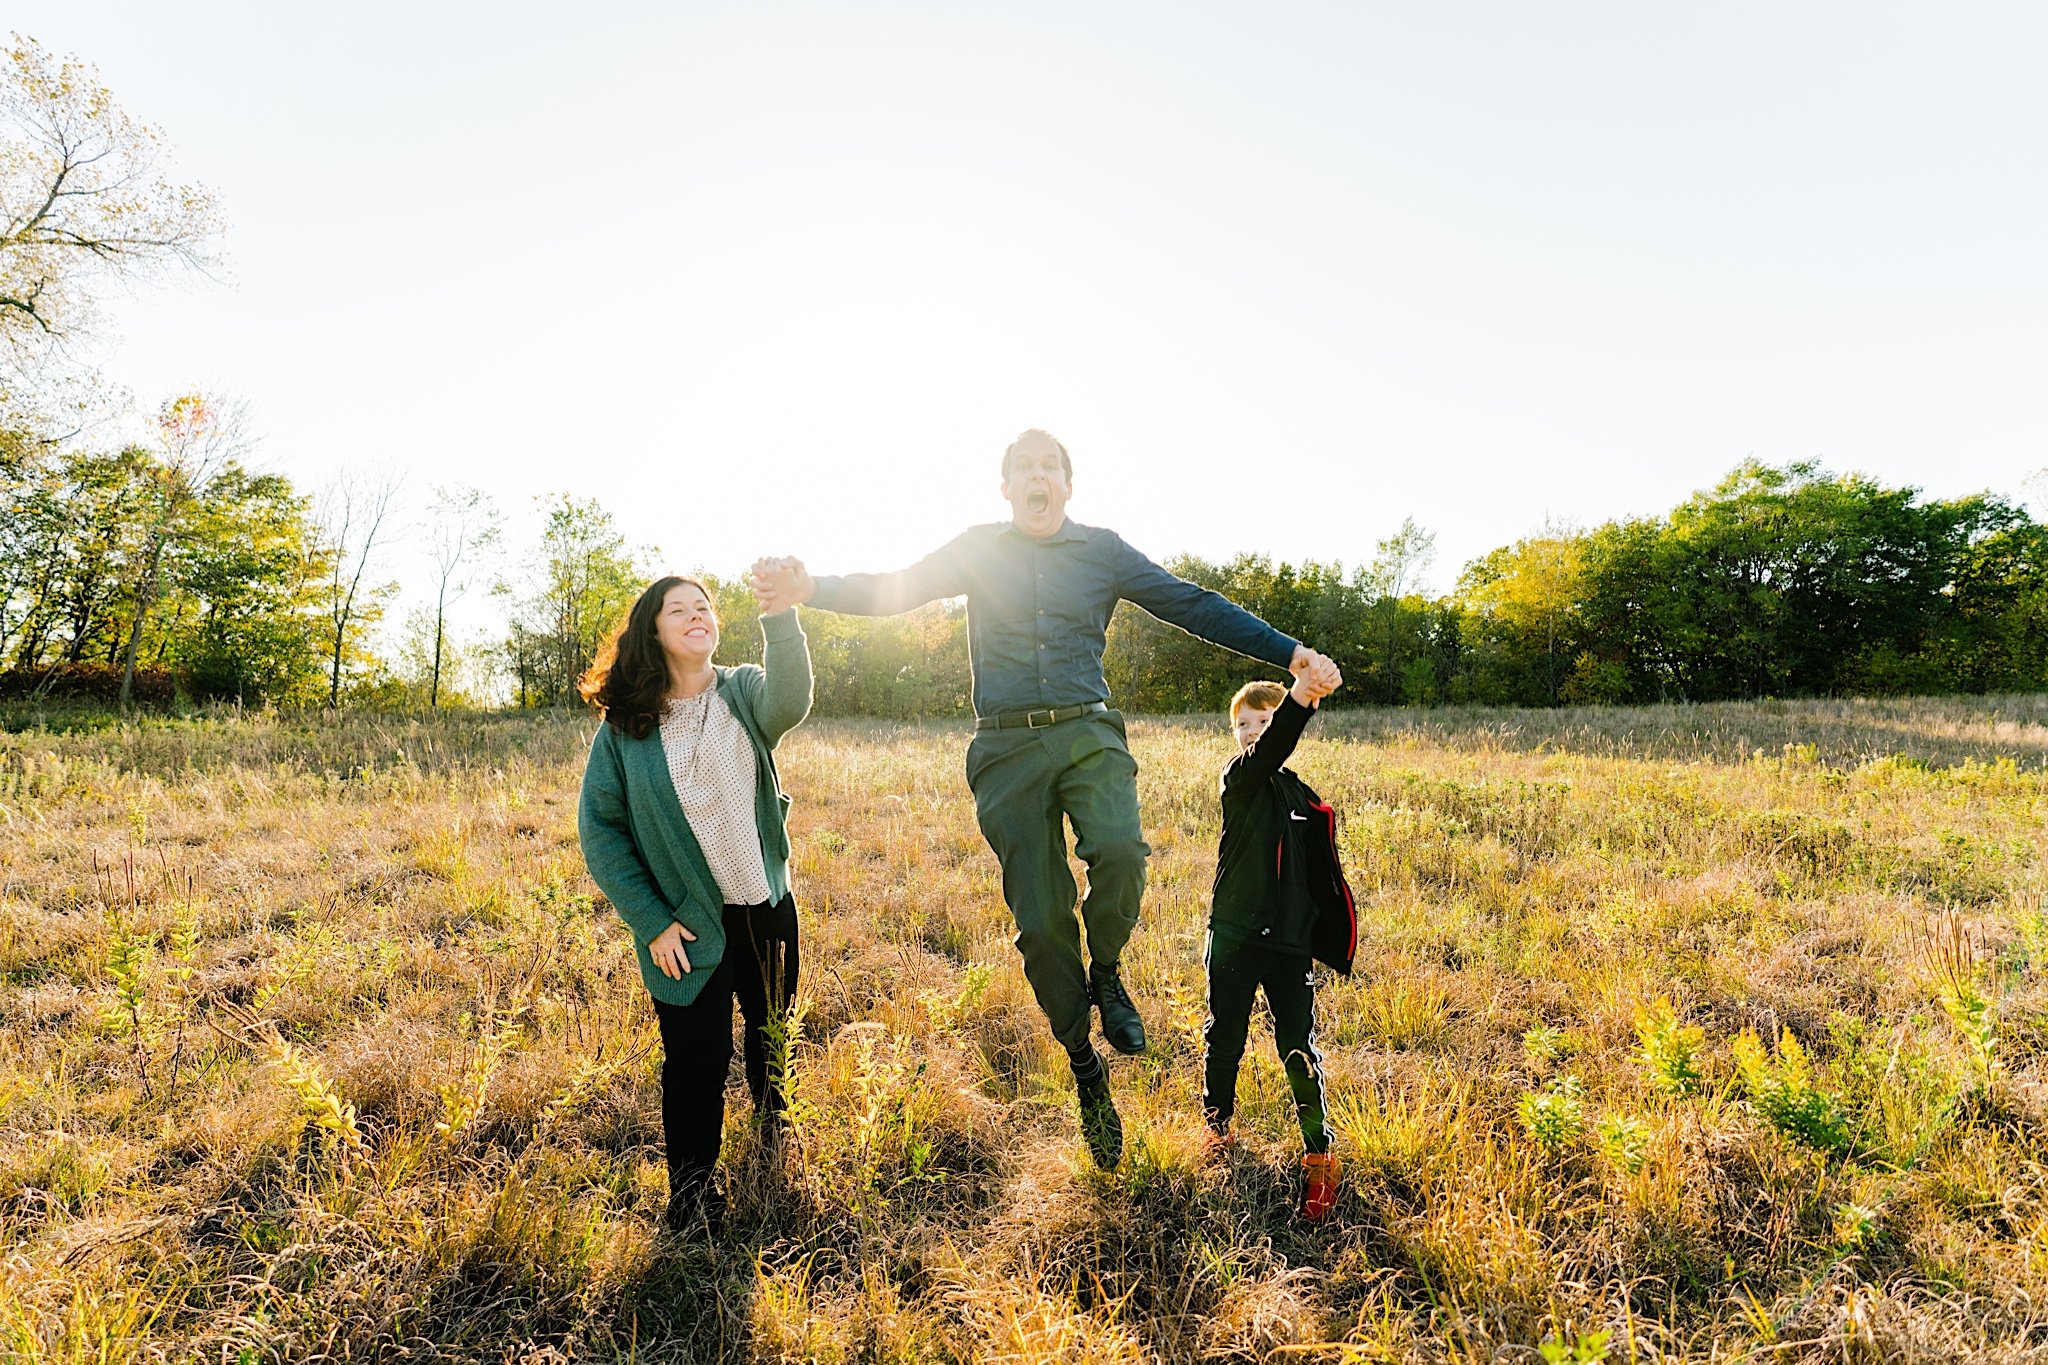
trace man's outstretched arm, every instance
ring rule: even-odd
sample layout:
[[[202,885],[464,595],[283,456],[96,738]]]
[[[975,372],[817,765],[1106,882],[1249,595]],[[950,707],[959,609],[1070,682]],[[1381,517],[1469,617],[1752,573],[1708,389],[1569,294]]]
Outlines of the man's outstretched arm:
[[[1170,573],[1120,539],[1119,594],[1161,619],[1207,641],[1299,674],[1311,670],[1325,693],[1341,685],[1341,676],[1333,661],[1279,631],[1225,597]]]
[[[751,583],[764,615],[804,603],[837,613],[874,616],[899,614],[936,599],[964,595],[968,590],[968,579],[960,543],[957,539],[908,568],[891,573],[813,576],[799,559],[762,559],[753,566]]]

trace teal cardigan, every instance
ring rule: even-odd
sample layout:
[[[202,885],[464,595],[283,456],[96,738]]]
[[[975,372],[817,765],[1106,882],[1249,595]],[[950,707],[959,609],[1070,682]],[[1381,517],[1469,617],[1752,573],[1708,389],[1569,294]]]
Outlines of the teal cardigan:
[[[587,760],[578,809],[579,840],[591,876],[633,932],[643,982],[657,1001],[686,1006],[696,998],[723,956],[722,897],[674,791],[658,728],[637,741],[607,722],[600,724]],[[756,821],[771,898],[778,901],[788,893],[787,797],[781,791],[772,752],[778,740],[807,716],[812,701],[812,669],[805,637],[794,609],[762,618],[765,666],[715,667],[717,691],[746,731],[756,756]],[[675,920],[697,936],[683,946],[692,969],[673,981],[654,964],[647,947]]]

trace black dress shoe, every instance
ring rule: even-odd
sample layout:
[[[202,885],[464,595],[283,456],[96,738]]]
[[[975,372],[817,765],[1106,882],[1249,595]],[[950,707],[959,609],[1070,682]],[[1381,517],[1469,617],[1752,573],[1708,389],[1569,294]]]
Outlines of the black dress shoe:
[[[664,1216],[664,1224],[671,1231],[686,1234],[701,1232],[707,1239],[714,1238],[722,1231],[728,1200],[707,1175],[702,1177],[686,1178],[679,1183],[672,1182],[672,1192]]]
[[[1118,1166],[1122,1153],[1123,1133],[1121,1121],[1112,1099],[1106,1066],[1090,1045],[1085,1054],[1069,1056],[1074,1071],[1079,1105],[1081,1134],[1093,1160],[1100,1170],[1111,1171]]]
[[[1117,967],[1096,963],[1090,967],[1090,999],[1100,1011],[1102,1035],[1117,1051],[1126,1055],[1140,1055],[1146,1050],[1147,1042],[1142,1020],[1122,982]]]

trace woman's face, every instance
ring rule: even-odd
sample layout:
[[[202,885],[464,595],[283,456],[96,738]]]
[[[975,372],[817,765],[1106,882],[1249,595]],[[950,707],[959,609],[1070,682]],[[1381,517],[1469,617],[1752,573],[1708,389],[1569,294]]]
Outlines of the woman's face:
[[[718,645],[719,627],[713,606],[700,589],[690,584],[678,584],[667,591],[655,623],[656,635],[665,655],[671,660],[690,666],[701,666],[710,659]]]

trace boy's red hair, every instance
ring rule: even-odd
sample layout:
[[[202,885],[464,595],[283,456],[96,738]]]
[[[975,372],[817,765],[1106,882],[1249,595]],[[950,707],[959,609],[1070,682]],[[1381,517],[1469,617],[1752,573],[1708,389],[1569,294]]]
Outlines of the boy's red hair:
[[[1276,709],[1287,694],[1286,688],[1275,682],[1261,680],[1247,683],[1232,698],[1229,707],[1229,714],[1234,721],[1242,709],[1249,707],[1265,710]]]

